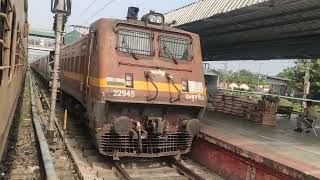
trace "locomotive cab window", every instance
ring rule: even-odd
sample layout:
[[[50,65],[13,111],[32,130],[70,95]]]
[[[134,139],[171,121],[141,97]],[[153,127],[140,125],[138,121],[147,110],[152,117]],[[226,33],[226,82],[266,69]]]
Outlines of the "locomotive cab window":
[[[117,46],[118,50],[125,53],[129,53],[133,55],[135,54],[140,55],[147,55],[149,56],[153,54],[152,39],[152,34],[148,32],[144,32],[135,30],[124,29],[120,29],[118,32],[118,42]]]
[[[191,56],[190,49],[191,40],[187,38],[177,37],[171,36],[167,36],[163,35],[159,37],[160,49],[160,55],[161,57],[170,58],[176,60],[191,60]]]

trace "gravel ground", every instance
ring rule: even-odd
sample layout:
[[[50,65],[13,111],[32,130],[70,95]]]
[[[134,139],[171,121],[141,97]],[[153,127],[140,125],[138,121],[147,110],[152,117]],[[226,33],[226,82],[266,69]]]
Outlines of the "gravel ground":
[[[31,112],[30,97],[30,85],[26,81],[24,89],[21,94],[18,105],[12,125],[10,131],[8,143],[7,157],[0,163],[0,179],[18,179],[22,180],[26,179],[30,180],[37,179],[42,179],[40,171],[39,156],[37,146],[36,138],[33,125]]]

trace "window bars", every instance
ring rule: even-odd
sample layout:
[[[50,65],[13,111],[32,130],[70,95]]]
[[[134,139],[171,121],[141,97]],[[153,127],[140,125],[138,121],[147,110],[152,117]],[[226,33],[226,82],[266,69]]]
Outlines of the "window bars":
[[[144,55],[148,55],[148,56],[153,54],[152,40],[152,36],[151,33],[138,31],[123,29],[122,29],[118,31],[118,50],[122,52],[133,54]]]
[[[189,60],[190,58],[189,50],[190,40],[188,39],[175,37],[169,36],[160,36],[160,56],[173,59],[185,60]]]
[[[1,50],[0,57],[0,84],[1,86],[3,75],[3,71],[12,67],[8,65],[4,65],[7,58],[10,58],[7,53],[3,53],[6,51],[10,50],[10,41],[9,44],[6,40],[5,35],[6,32],[11,31],[11,24],[9,18],[10,13],[14,12],[13,11],[13,8],[10,0],[8,0],[4,3],[0,3],[0,27],[0,52]]]

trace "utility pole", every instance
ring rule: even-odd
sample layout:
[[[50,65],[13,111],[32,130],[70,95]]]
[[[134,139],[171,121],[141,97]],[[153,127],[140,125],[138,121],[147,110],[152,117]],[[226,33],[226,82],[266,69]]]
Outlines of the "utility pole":
[[[55,42],[55,47],[54,64],[52,74],[51,100],[50,111],[49,122],[47,130],[47,137],[50,143],[52,143],[54,138],[54,129],[55,113],[57,94],[59,82],[60,57],[60,50],[61,46],[63,29],[66,18],[71,14],[71,0],[51,0],[51,12],[56,14],[55,15],[54,30],[56,35]]]
[[[310,86],[310,72],[311,60],[306,60],[305,76],[304,77],[304,84],[303,99],[307,99],[307,95],[309,94]],[[302,107],[303,109],[306,108],[306,101],[303,101]]]
[[[257,85],[259,88],[260,84],[261,74],[261,69],[262,63],[260,63],[259,65],[259,69],[258,80]]]
[[[228,83],[226,79],[227,78],[229,77],[228,68],[228,63],[227,60],[224,64],[224,70],[226,74],[225,73],[226,78],[224,78],[224,85],[225,87],[223,88],[228,88]]]

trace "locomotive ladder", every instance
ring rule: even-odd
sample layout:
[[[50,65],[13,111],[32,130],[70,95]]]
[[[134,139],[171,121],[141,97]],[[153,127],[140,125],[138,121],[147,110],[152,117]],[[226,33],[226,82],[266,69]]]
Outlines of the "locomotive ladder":
[[[12,12],[13,12],[13,8],[12,4],[10,0],[7,0],[7,3],[6,12],[0,12],[0,18],[4,20],[4,31],[7,32],[11,31],[11,24],[13,24],[9,22],[9,17]],[[9,45],[6,41],[6,38],[1,39],[0,37],[0,43],[2,47],[1,51],[2,50],[4,52],[8,50],[10,50],[10,43]],[[0,66],[0,71],[10,68],[9,64],[4,66]],[[0,0],[0,9],[2,6],[2,0]],[[5,57],[4,59],[6,59]]]

